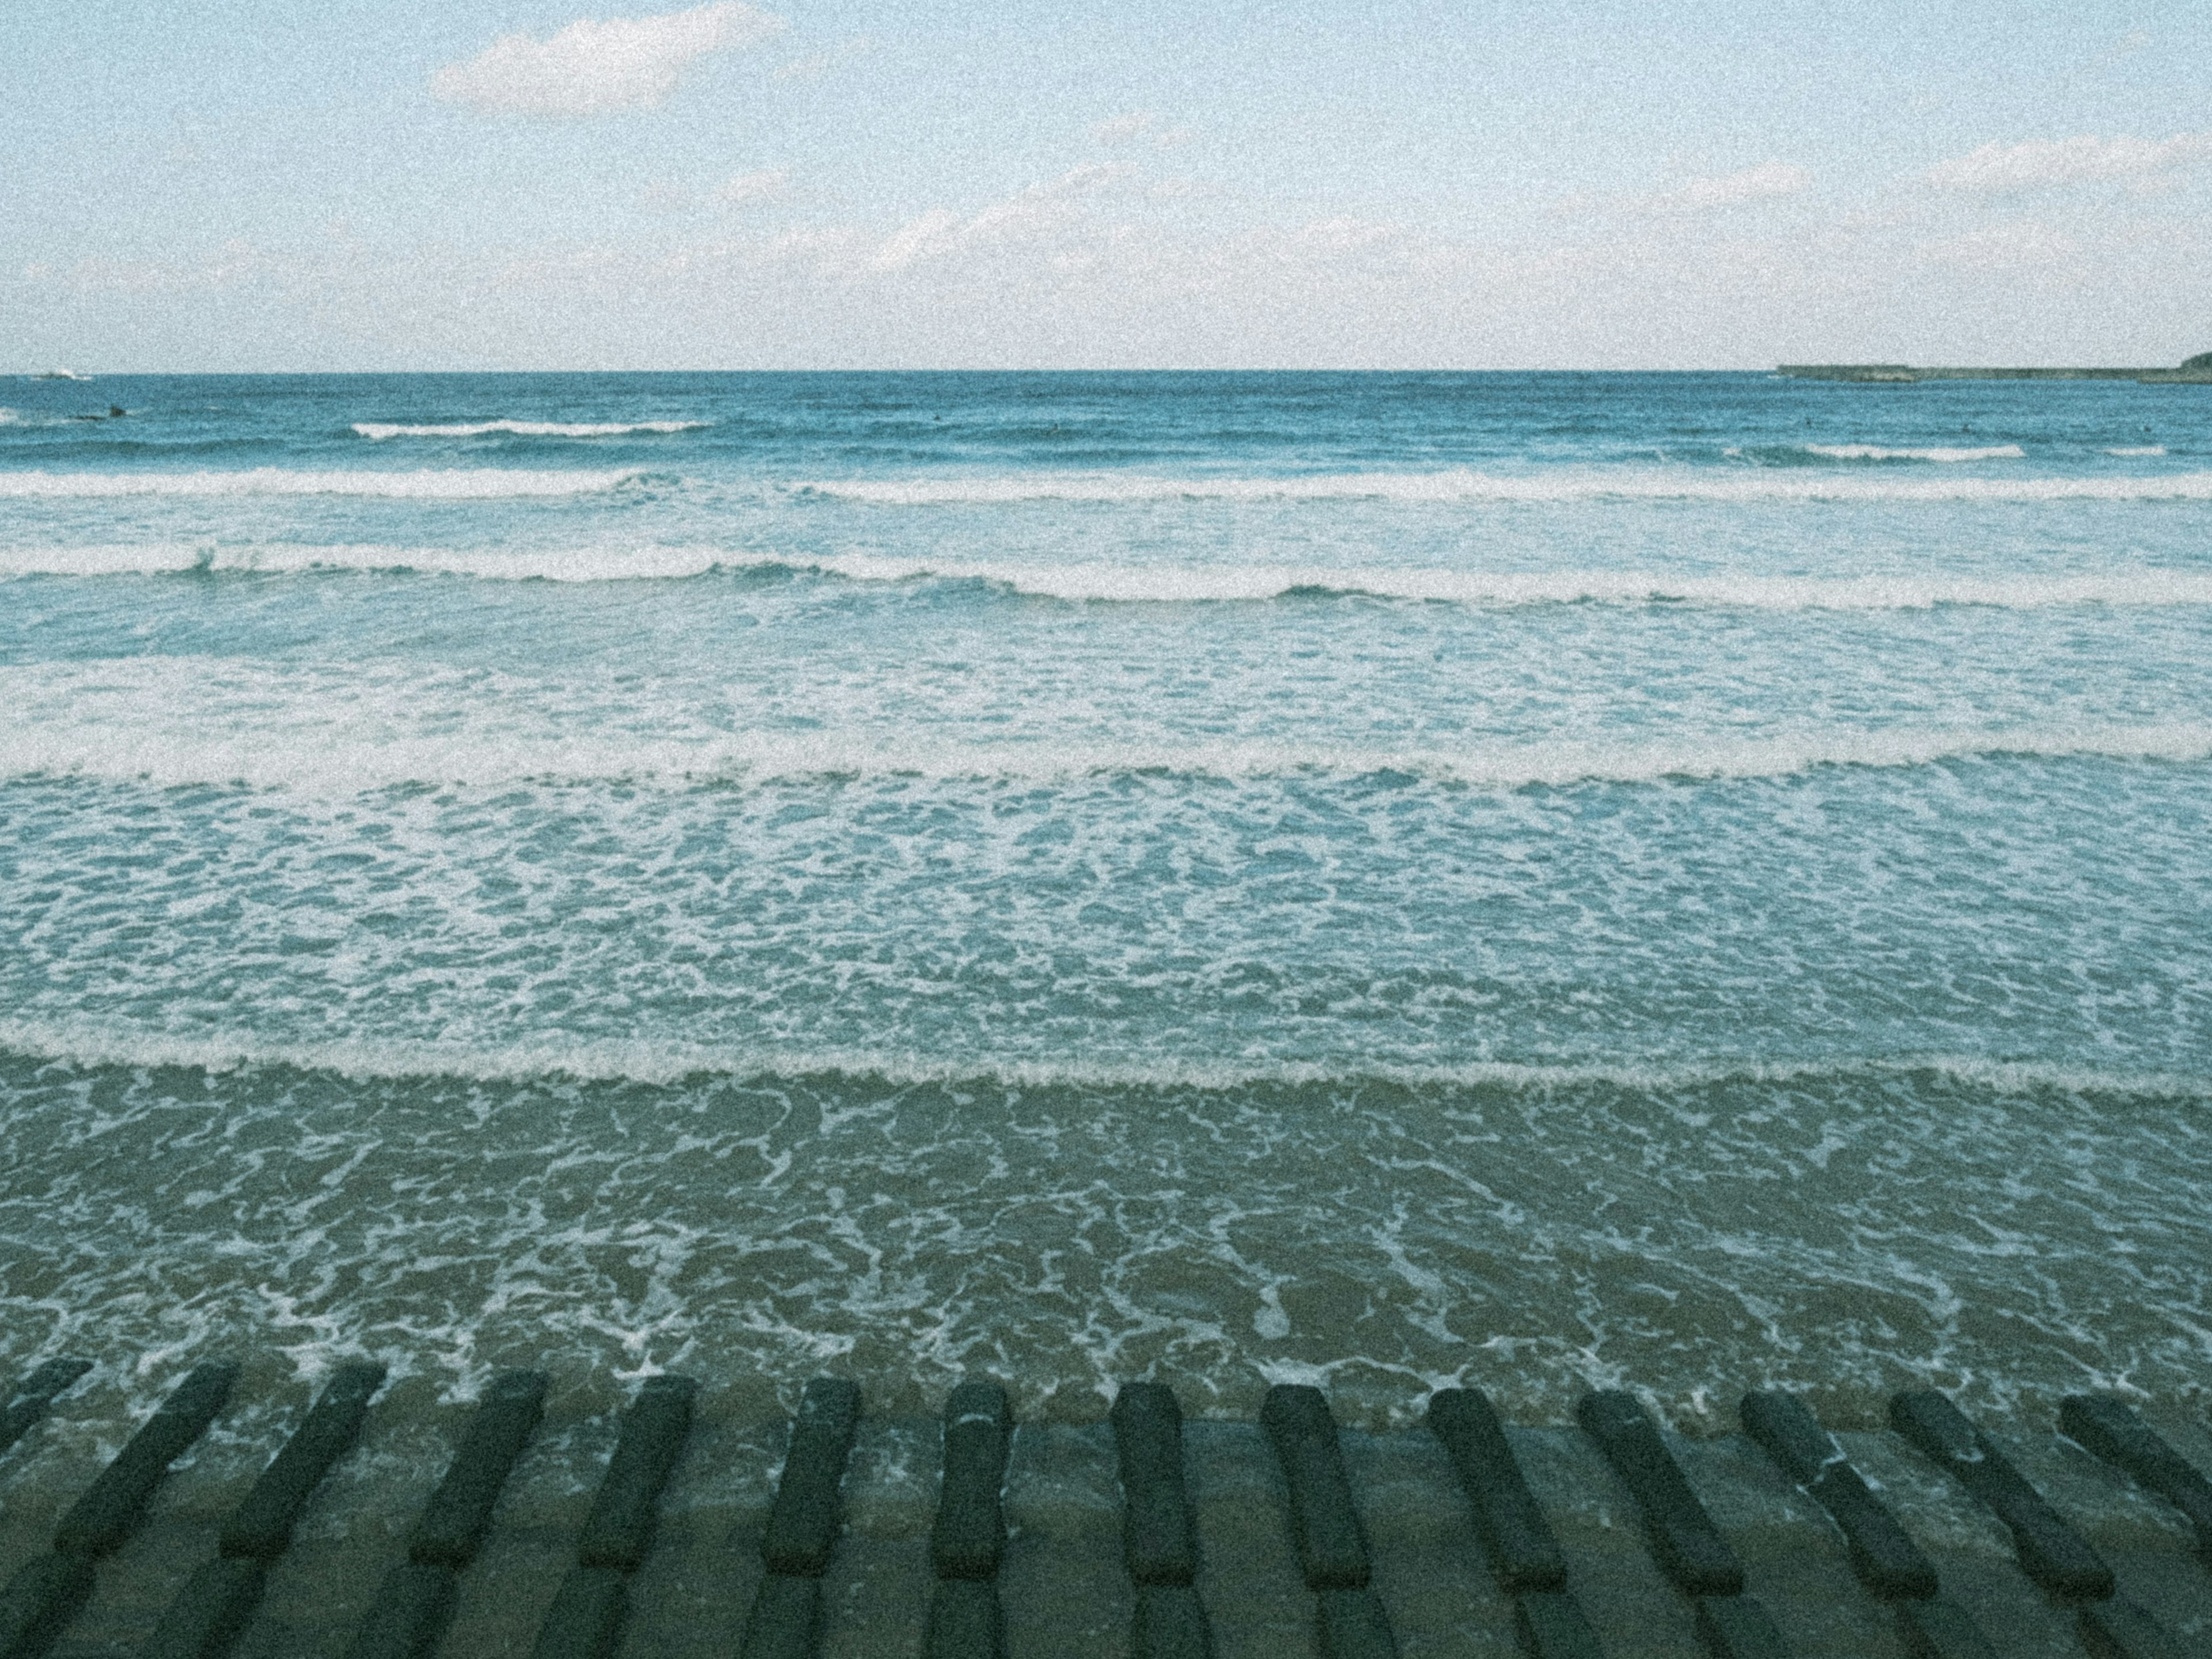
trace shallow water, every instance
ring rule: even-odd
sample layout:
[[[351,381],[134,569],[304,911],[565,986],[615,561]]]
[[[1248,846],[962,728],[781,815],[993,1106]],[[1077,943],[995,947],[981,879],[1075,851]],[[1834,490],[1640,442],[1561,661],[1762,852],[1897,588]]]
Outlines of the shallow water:
[[[1348,1420],[1400,1421],[1442,1380],[1480,1383],[1525,1420],[1564,1421],[1586,1382],[1636,1386],[1685,1426],[1717,1426],[1742,1386],[1803,1384],[1838,1423],[1874,1420],[1882,1391],[1923,1379],[2008,1408],[2087,1385],[2195,1395],[2208,1358],[2203,1189],[2211,1100],[2212,408],[2194,387],[1803,385],[1756,376],[730,376],[184,378],[0,389],[0,1079],[9,1130],[0,1190],[0,1370],[68,1349],[125,1368],[149,1397],[198,1354],[276,1347],[310,1375],[360,1351],[465,1394],[497,1364],[541,1360],[586,1395],[678,1367],[781,1401],[825,1365],[860,1377],[883,1409],[921,1412],[966,1367],[1006,1376],[1028,1415],[1095,1417],[1121,1377],[1172,1379],[1193,1407],[1248,1413],[1268,1380],[1327,1380]]]

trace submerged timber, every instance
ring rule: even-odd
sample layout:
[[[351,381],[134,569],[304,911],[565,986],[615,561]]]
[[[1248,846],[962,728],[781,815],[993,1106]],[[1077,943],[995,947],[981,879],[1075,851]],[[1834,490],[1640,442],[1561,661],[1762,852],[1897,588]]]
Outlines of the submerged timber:
[[[2193,356],[2174,368],[2000,368],[1919,367],[1899,364],[1784,364],[1778,367],[1778,374],[1792,379],[1865,383],[1909,384],[1929,380],[2112,380],[2148,384],[2212,384],[2212,351]]]

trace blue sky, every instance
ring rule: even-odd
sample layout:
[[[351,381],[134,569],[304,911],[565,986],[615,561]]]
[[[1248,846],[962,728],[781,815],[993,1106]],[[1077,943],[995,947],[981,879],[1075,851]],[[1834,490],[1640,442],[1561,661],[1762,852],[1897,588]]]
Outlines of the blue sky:
[[[2070,5],[957,5],[922,0],[671,6],[666,0],[150,3],[13,0],[0,10],[0,368],[121,370],[955,366],[1763,367],[1782,359],[2166,362],[2212,346],[2212,7]]]

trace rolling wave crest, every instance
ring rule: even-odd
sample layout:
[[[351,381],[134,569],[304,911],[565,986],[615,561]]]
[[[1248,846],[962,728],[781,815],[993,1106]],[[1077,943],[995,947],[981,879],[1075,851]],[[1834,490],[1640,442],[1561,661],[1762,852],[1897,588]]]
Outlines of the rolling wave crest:
[[[708,546],[617,544],[521,550],[365,544],[269,544],[239,546],[171,542],[0,549],[0,576],[153,574],[191,572],[276,574],[347,570],[576,582],[684,579],[743,572],[805,574],[862,583],[981,582],[1024,596],[1078,602],[1149,604],[1237,602],[1335,597],[1446,603],[1498,609],[1556,604],[1679,605],[1764,611],[1879,611],[1963,605],[2028,610],[2069,606],[2160,606],[2212,605],[2212,573],[2154,568],[2081,574],[2001,574],[1978,576],[1682,574],[1603,570],[1504,571],[1416,568],[1215,564],[1012,563],[848,555],[750,554]]]

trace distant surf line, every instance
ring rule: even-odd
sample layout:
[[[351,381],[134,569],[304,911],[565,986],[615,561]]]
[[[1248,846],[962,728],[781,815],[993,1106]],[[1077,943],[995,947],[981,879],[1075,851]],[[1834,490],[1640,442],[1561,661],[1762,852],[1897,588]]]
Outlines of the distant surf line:
[[[21,500],[126,497],[213,497],[330,495],[465,501],[537,496],[565,496],[605,492],[647,473],[644,468],[574,471],[478,468],[407,471],[299,471],[265,467],[233,471],[72,473],[0,471],[0,498]]]
[[[848,555],[751,554],[714,547],[618,544],[517,550],[371,544],[236,546],[177,542],[0,550],[0,577],[220,573],[242,575],[358,572],[571,583],[682,580],[744,574],[816,575],[868,585],[976,582],[1026,598],[1101,604],[1215,604],[1322,599],[1403,600],[1504,610],[1553,605],[1662,605],[1781,611],[1885,611],[1955,605],[2026,610],[2081,606],[2157,607],[2212,605],[2212,573],[2155,568],[2075,575],[1910,576],[1771,576],[1595,570],[1500,571],[1280,565],[1030,564]]]
[[[1838,1079],[1900,1079],[1925,1075],[2006,1093],[2033,1091],[2212,1102],[2212,1076],[2099,1069],[2061,1061],[2008,1060],[1946,1054],[1860,1055],[1778,1061],[1723,1055],[1680,1061],[1394,1063],[1366,1058],[1269,1063],[1174,1057],[1099,1061],[684,1043],[647,1039],[603,1039],[551,1033],[494,1047],[376,1036],[294,1042],[235,1033],[170,1032],[76,1023],[0,1018],[0,1052],[37,1062],[79,1067],[181,1068],[216,1074],[276,1069],[361,1080],[396,1081],[441,1079],[488,1084],[584,1081],[672,1085],[696,1079],[877,1081],[888,1085],[1161,1091],[1386,1086],[1413,1091],[1495,1089],[1522,1094],[1603,1087],[1655,1093],[1746,1085],[1808,1085]]]
[[[1106,504],[1186,501],[1243,501],[1369,500],[1413,504],[1542,504],[1607,501],[1913,502],[1943,501],[2037,502],[2057,501],[2147,501],[2212,500],[2212,471],[2152,477],[1912,477],[1865,471],[1747,468],[1608,470],[1583,467],[1523,474],[1502,474],[1462,469],[1419,473],[1321,474],[1263,477],[1171,477],[1120,473],[1029,473],[993,477],[808,481],[790,487],[800,493],[886,507],[932,507],[1052,501]]]
[[[1427,472],[1191,477],[1107,472],[1033,472],[988,477],[781,480],[757,477],[716,485],[756,500],[841,501],[876,507],[927,507],[1045,503],[1134,505],[1180,501],[1230,503],[1379,501],[1411,506],[1549,505],[1614,501],[1878,504],[1966,501],[2034,503],[2065,501],[2136,502],[2212,501],[2212,471],[2126,477],[1897,477],[1870,471],[1743,468],[1609,469],[1583,467],[1521,475],[1459,469]],[[298,470],[264,467],[232,471],[105,472],[0,471],[0,499],[328,495],[464,500],[602,492],[648,474],[647,468],[567,471],[483,467],[415,471]],[[671,482],[690,489],[703,481],[684,477]]]
[[[2016,443],[1978,447],[1891,447],[1863,443],[1834,445],[1807,444],[1801,447],[1803,453],[1831,459],[1875,461],[1922,461],[1938,464],[1962,464],[1983,461],[2026,459],[2026,452]]]
[[[623,422],[536,422],[502,418],[485,421],[448,423],[412,424],[365,422],[353,423],[351,429],[360,436],[377,442],[404,438],[452,438],[499,434],[520,436],[591,439],[646,434],[665,435],[710,428],[713,422],[695,420],[669,420]]]

